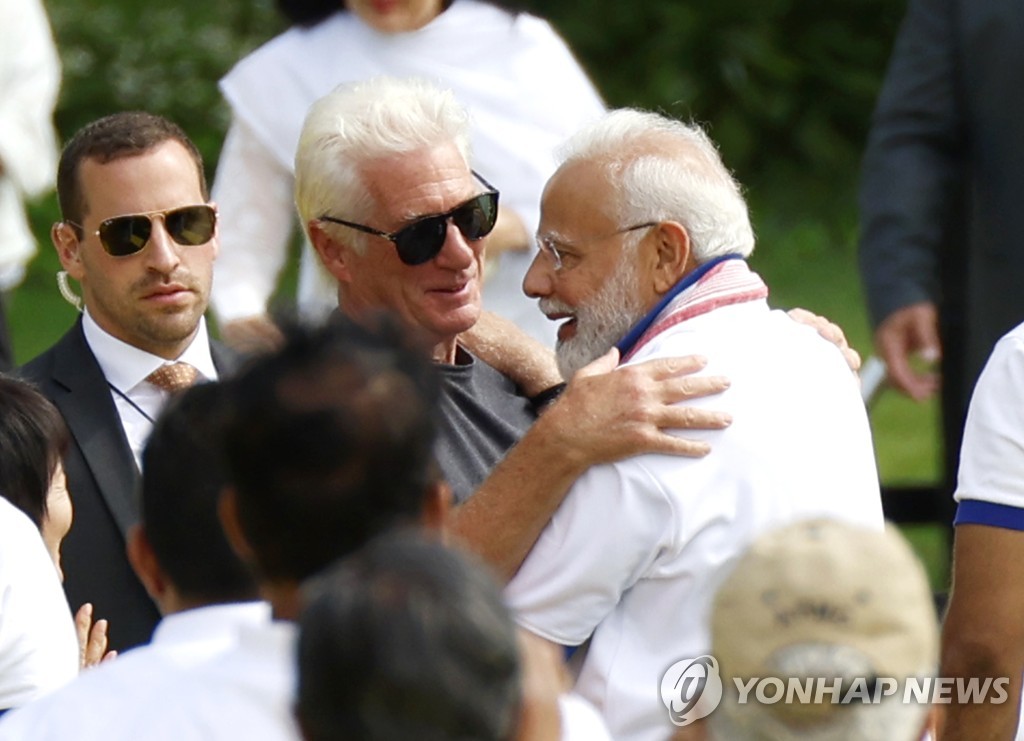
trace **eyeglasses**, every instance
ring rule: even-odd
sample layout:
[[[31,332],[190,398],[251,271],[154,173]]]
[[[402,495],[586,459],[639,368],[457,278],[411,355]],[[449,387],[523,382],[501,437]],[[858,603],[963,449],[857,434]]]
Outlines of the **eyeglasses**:
[[[394,245],[402,262],[411,266],[420,265],[434,258],[441,250],[446,239],[449,218],[468,241],[476,241],[488,235],[493,229],[497,220],[499,192],[477,173],[472,174],[489,190],[465,202],[445,213],[422,217],[393,233],[388,233],[360,224],[324,215],[319,219],[341,225],[390,240]]]
[[[569,269],[565,246],[559,248],[559,243],[551,237],[545,236],[538,236],[537,240],[539,251],[551,260],[555,271],[560,271],[564,269]],[[595,243],[603,241],[615,236],[645,228],[657,226],[659,222],[648,222],[623,228],[600,237],[589,239],[582,243],[578,243],[573,247],[588,243]]]
[[[163,211],[157,211],[113,217],[102,222],[95,233],[105,251],[112,256],[119,257],[129,256],[142,251],[152,238],[154,219],[162,219],[167,233],[178,245],[193,246],[204,244],[212,239],[215,231],[217,214],[215,209],[207,203]],[[75,222],[66,221],[82,233],[84,228]]]

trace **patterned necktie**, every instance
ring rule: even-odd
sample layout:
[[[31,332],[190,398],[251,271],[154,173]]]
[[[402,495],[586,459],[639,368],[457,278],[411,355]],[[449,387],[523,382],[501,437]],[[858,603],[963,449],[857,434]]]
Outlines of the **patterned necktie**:
[[[146,377],[146,381],[168,392],[176,392],[189,387],[196,383],[200,375],[197,369],[188,363],[179,362],[165,364]]]

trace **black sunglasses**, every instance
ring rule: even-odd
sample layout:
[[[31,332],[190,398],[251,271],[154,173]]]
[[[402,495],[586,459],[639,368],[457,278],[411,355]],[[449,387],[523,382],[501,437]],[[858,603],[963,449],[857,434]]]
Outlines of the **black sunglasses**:
[[[445,213],[423,217],[393,233],[388,233],[360,224],[324,215],[319,219],[338,224],[387,239],[395,244],[399,257],[403,263],[413,266],[422,264],[434,258],[441,251],[446,238],[449,218],[469,242],[483,238],[493,230],[497,219],[499,192],[474,170],[473,175],[489,190],[465,202]]]
[[[178,245],[193,246],[204,244],[212,239],[215,231],[217,214],[213,206],[201,204],[164,211],[142,213],[113,217],[102,222],[95,233],[106,252],[115,257],[129,256],[140,252],[148,243],[152,235],[154,218],[161,218],[168,234]],[[75,222],[67,221],[82,233],[84,228]]]

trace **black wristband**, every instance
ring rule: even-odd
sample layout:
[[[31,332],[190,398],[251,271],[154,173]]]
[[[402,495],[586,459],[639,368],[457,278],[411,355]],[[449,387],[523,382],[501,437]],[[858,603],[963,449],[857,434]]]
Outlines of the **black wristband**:
[[[538,412],[550,403],[559,397],[565,389],[567,384],[565,382],[561,382],[550,387],[529,398],[530,402],[534,408]]]

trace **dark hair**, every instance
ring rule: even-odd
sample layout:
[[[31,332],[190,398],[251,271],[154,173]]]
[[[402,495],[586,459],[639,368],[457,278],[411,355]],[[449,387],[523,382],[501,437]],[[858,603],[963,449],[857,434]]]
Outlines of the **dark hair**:
[[[190,388],[170,401],[159,417],[143,451],[141,497],[142,519],[148,540],[159,564],[179,592],[185,597],[207,604],[249,600],[258,598],[258,589],[253,575],[234,552],[224,535],[218,515],[218,503],[227,480],[223,460],[223,437],[227,396],[221,383],[204,383]]]
[[[81,163],[86,159],[94,159],[103,164],[122,158],[140,155],[167,141],[177,141],[185,147],[195,162],[203,199],[208,199],[208,191],[201,154],[195,145],[178,125],[160,116],[140,111],[130,111],[112,114],[88,124],[76,132],[64,148],[58,165],[57,182],[58,199],[63,220],[80,224],[87,210],[86,194],[82,192],[79,174]]]
[[[412,521],[421,516],[427,491],[436,480],[434,461],[435,422],[439,383],[428,353],[391,320],[375,322],[373,328],[361,326],[338,314],[319,328],[295,325],[285,329],[286,343],[279,352],[258,359],[249,369],[231,382],[233,406],[226,437],[227,463],[237,495],[239,521],[264,578],[275,580],[303,580],[396,524]]]
[[[40,529],[47,513],[47,497],[52,477],[70,442],[70,434],[61,414],[55,406],[33,386],[26,381],[0,373],[0,494],[25,513]]]
[[[374,741],[510,738],[516,726],[521,698],[521,679],[515,626],[498,587],[482,566],[440,544],[404,533],[387,536],[339,563],[307,587],[308,605],[301,614],[298,644],[298,685],[295,712],[307,741],[353,738]]]
[[[293,24],[308,27],[314,26],[337,12],[347,12],[340,0],[277,0],[277,6],[280,12]],[[497,0],[488,3],[514,13],[521,12],[516,3]],[[447,9],[453,4],[454,0],[442,0],[442,12]]]

